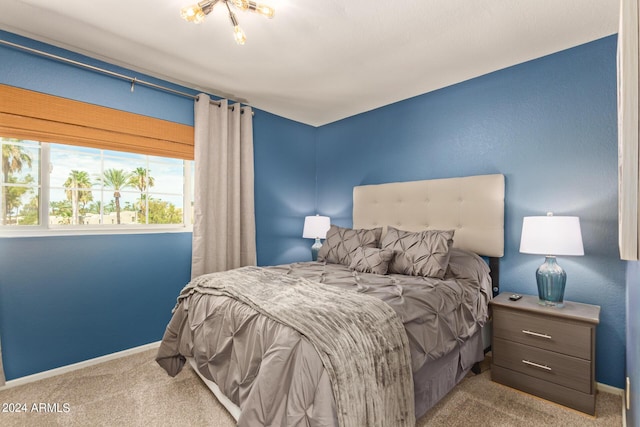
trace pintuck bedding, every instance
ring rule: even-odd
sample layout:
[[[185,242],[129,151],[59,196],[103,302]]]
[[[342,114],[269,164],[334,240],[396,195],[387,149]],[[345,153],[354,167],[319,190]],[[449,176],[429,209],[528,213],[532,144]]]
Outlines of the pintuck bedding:
[[[488,316],[488,305],[492,292],[488,266],[482,258],[470,252],[451,247],[452,232],[429,233],[430,257],[409,256],[392,266],[393,253],[411,254],[412,248],[425,243],[424,237],[398,235],[386,249],[376,230],[351,230],[332,227],[317,262],[305,262],[265,268],[253,267],[197,277],[182,291],[158,352],[157,361],[172,377],[181,370],[187,358],[193,358],[201,375],[215,382],[221,390],[241,410],[237,425],[304,426],[371,425],[392,426],[411,425],[462,377],[474,363],[482,359],[482,341],[479,333]],[[333,305],[342,314],[333,316]]]

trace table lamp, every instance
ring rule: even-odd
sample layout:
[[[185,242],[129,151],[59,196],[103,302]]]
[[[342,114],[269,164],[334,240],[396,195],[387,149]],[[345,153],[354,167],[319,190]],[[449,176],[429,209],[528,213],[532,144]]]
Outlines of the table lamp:
[[[322,245],[320,239],[326,239],[326,234],[330,227],[330,218],[326,216],[314,215],[316,216],[306,216],[305,219],[303,231],[303,238],[311,238],[315,239],[315,243],[311,246],[312,254],[312,260],[317,261],[318,252]]]
[[[550,212],[545,216],[538,216],[524,217],[521,237],[520,252],[524,253],[545,255],[545,262],[536,270],[539,304],[560,308],[564,306],[564,294],[566,282],[566,272],[556,263],[556,255],[584,255],[579,218],[574,216],[554,216]]]

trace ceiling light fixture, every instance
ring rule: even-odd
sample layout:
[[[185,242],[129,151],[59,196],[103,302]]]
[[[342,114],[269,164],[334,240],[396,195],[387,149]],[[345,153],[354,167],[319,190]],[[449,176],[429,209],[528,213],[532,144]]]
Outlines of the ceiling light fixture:
[[[182,8],[180,13],[182,18],[189,22],[192,22],[197,24],[202,22],[206,16],[211,12],[217,3],[225,3],[232,24],[234,29],[234,36],[237,43],[243,45],[246,40],[246,35],[240,27],[237,19],[229,4],[242,11],[251,11],[262,15],[269,18],[273,18],[275,14],[275,10],[271,6],[260,4],[250,0],[204,0],[193,5]]]

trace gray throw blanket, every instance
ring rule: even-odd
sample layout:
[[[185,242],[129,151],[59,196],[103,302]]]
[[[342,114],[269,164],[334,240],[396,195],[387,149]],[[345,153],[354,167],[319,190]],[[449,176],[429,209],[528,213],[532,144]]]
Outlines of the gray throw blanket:
[[[339,424],[343,427],[384,426],[415,426],[413,383],[411,369],[411,359],[408,341],[403,325],[392,308],[377,298],[328,286],[299,277],[293,277],[258,267],[245,267],[239,269],[200,276],[191,281],[180,294],[179,301],[195,292],[229,297],[246,304],[262,314],[276,321],[291,327],[306,337],[316,349],[330,378],[336,404]]]

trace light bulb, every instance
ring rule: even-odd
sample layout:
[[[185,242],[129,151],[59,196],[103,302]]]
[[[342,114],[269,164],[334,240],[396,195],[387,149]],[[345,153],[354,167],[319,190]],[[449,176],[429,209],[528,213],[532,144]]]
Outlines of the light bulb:
[[[203,11],[198,11],[196,14],[195,18],[192,21],[193,23],[198,24],[204,21],[206,15],[205,14]]]
[[[249,4],[248,0],[232,0],[232,2],[235,6],[236,7],[241,10],[246,10],[249,8]]]
[[[273,18],[275,14],[275,9],[272,7],[264,4],[260,4],[255,2],[251,0],[232,0],[232,3],[239,9],[244,11],[249,10],[260,14],[264,16],[269,18]]]
[[[256,8],[256,12],[268,18],[273,18],[275,14],[275,9],[272,7],[268,5],[262,4],[257,4]]]
[[[200,23],[204,18],[204,14],[201,7],[197,4],[193,5],[187,6],[181,9],[180,14],[183,19],[189,22]]]
[[[240,45],[244,45],[244,44],[246,40],[246,36],[244,32],[240,27],[239,25],[235,25],[234,28],[234,35],[236,42]]]

